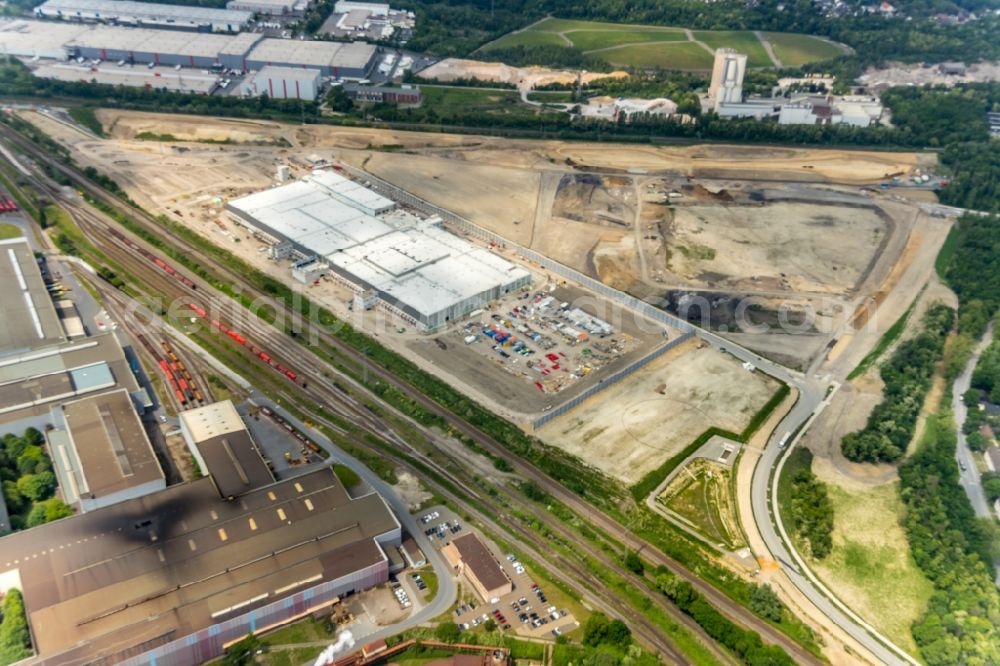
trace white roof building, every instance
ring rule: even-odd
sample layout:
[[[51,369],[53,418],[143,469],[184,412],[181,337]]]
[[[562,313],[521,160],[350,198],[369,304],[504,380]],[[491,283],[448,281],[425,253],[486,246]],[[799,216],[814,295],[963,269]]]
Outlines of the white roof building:
[[[436,329],[508,292],[530,285],[531,273],[446,231],[438,218],[422,220],[406,212],[395,210],[395,202],[331,171],[320,171],[298,182],[251,195],[228,203],[229,210],[240,220],[280,240],[290,242],[300,257],[318,257],[358,292],[374,291],[383,305],[424,330]]]
[[[127,0],[47,0],[34,9],[36,16],[62,19],[113,22],[131,25],[154,27],[163,26],[178,29],[199,30],[208,25],[212,31],[227,32],[237,32],[252,19],[252,11],[156,3]]]

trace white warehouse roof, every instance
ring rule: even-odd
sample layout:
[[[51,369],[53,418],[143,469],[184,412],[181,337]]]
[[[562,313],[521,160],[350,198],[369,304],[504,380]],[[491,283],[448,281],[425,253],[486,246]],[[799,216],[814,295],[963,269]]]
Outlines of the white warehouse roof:
[[[324,258],[334,271],[361,289],[375,289],[383,300],[412,317],[426,328],[433,328],[483,305],[503,293],[530,284],[531,275],[528,271],[443,229],[439,219],[421,220],[406,212],[394,210],[394,202],[331,171],[318,171],[300,181],[264,191],[230,202],[229,208],[249,223],[297,246],[299,253]],[[381,211],[374,216],[369,210]]]
[[[65,44],[93,28],[77,23],[72,24],[22,20],[0,21],[0,52],[12,56],[60,59],[66,56]]]
[[[236,53],[244,52],[261,37],[252,33],[243,33],[234,36],[204,33],[109,26],[96,26],[77,35],[75,39],[68,42],[66,46],[96,49],[113,49],[134,52],[168,54],[216,59],[221,52]]]
[[[344,43],[324,41],[308,41],[266,38],[259,43],[250,55],[251,59],[264,62],[313,67],[364,68],[371,60],[376,50],[375,46],[363,42]]]
[[[103,19],[128,19],[198,25],[196,24],[230,25],[237,30],[252,19],[252,11],[238,10],[144,2],[129,0],[47,0],[34,10],[46,16],[56,16],[73,17],[79,15],[83,17],[92,17],[97,16]]]

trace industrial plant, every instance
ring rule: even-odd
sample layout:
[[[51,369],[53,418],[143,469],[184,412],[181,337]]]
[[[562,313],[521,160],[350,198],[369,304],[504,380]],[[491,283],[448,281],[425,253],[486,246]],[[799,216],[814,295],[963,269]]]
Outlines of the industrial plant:
[[[421,218],[398,207],[394,201],[331,171],[317,171],[299,181],[228,202],[227,209],[237,222],[246,225],[271,243],[271,258],[294,260],[293,276],[301,282],[310,282],[330,273],[349,286],[356,293],[355,306],[368,309],[379,305],[422,330],[435,330],[507,293],[530,285],[532,274],[487,250],[480,248],[446,231],[439,217]]]
[[[223,69],[238,72],[256,72],[267,67],[294,68],[307,71],[309,77],[330,77],[349,80],[365,80],[378,59],[377,46],[361,42],[301,41],[265,37],[262,33],[212,34],[183,30],[140,27],[72,22],[19,20],[0,24],[0,51],[7,55],[34,60],[81,61],[88,68],[75,73],[72,80],[97,80],[102,82],[135,85],[127,76],[136,77],[132,65],[147,65],[151,70],[157,67],[196,68],[204,70]],[[168,87],[158,69],[146,87]],[[199,22],[200,8],[177,7],[182,13],[191,10],[189,22]],[[293,91],[295,79],[286,77],[278,79]],[[317,90],[312,89],[311,95],[301,94],[300,98],[313,99]],[[209,86],[200,92],[211,92],[216,88]],[[292,93],[274,96],[295,97]]]

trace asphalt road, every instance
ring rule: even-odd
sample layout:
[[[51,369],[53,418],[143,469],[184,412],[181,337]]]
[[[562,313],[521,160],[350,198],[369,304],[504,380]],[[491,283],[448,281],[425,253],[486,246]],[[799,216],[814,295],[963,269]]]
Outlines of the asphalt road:
[[[978,518],[990,518],[992,513],[981,484],[981,479],[971,451],[968,446],[966,436],[963,432],[963,426],[967,417],[968,409],[963,400],[963,394],[970,388],[972,375],[981,353],[992,342],[994,326],[992,321],[960,375],[956,379],[953,386],[952,407],[957,428],[958,445],[956,451],[956,458],[960,467],[960,482],[968,497]]]

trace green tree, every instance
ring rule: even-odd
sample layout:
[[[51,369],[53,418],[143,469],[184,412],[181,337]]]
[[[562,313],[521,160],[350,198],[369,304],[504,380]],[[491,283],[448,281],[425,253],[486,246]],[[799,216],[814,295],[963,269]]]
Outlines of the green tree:
[[[55,488],[56,482],[55,475],[51,472],[46,471],[38,474],[28,474],[18,479],[17,484],[18,489],[24,497],[34,501],[38,501],[50,497]]]
[[[584,631],[582,641],[584,645],[595,647],[605,642],[608,634],[610,621],[607,616],[599,612],[595,612],[590,615],[584,625]]]
[[[620,619],[615,619],[610,621],[607,627],[606,642],[621,648],[627,647],[631,642],[631,631],[627,625]]]
[[[34,527],[66,517],[73,515],[73,509],[58,498],[54,498],[34,503],[26,521],[28,527]]]
[[[450,643],[455,643],[459,642],[461,634],[461,628],[456,624],[449,621],[444,621],[435,628],[435,638],[441,642]]]
[[[645,567],[642,559],[635,551],[628,551],[624,559],[624,566],[630,571],[640,576],[644,575]]]
[[[248,666],[253,663],[255,654],[261,645],[260,641],[254,634],[247,634],[247,636],[230,646],[220,663],[224,666]]]
[[[18,513],[24,508],[25,500],[23,496],[18,489],[16,482],[8,480],[2,481],[2,489],[4,500],[10,513]]]
[[[750,585],[750,607],[752,611],[763,618],[777,623],[781,621],[783,606],[779,598],[772,588],[769,584],[759,585]]]
[[[45,461],[46,457],[40,446],[34,445],[26,446],[18,458],[16,464],[19,472],[24,475],[29,474],[33,474],[37,471],[43,471],[36,469]]]
[[[24,603],[23,596],[20,590],[12,588],[5,594],[2,605],[3,620],[0,624],[0,661],[7,664],[23,659],[31,655],[31,643]]]
[[[984,435],[977,431],[968,434],[966,440],[969,448],[973,451],[979,452],[983,451],[987,448],[989,443]]]
[[[993,502],[1000,498],[1000,473],[994,472],[988,472],[982,475],[982,486],[985,494],[989,501]]]
[[[497,623],[494,619],[490,618],[483,623],[483,627],[485,631],[490,632],[496,631],[498,627]]]

